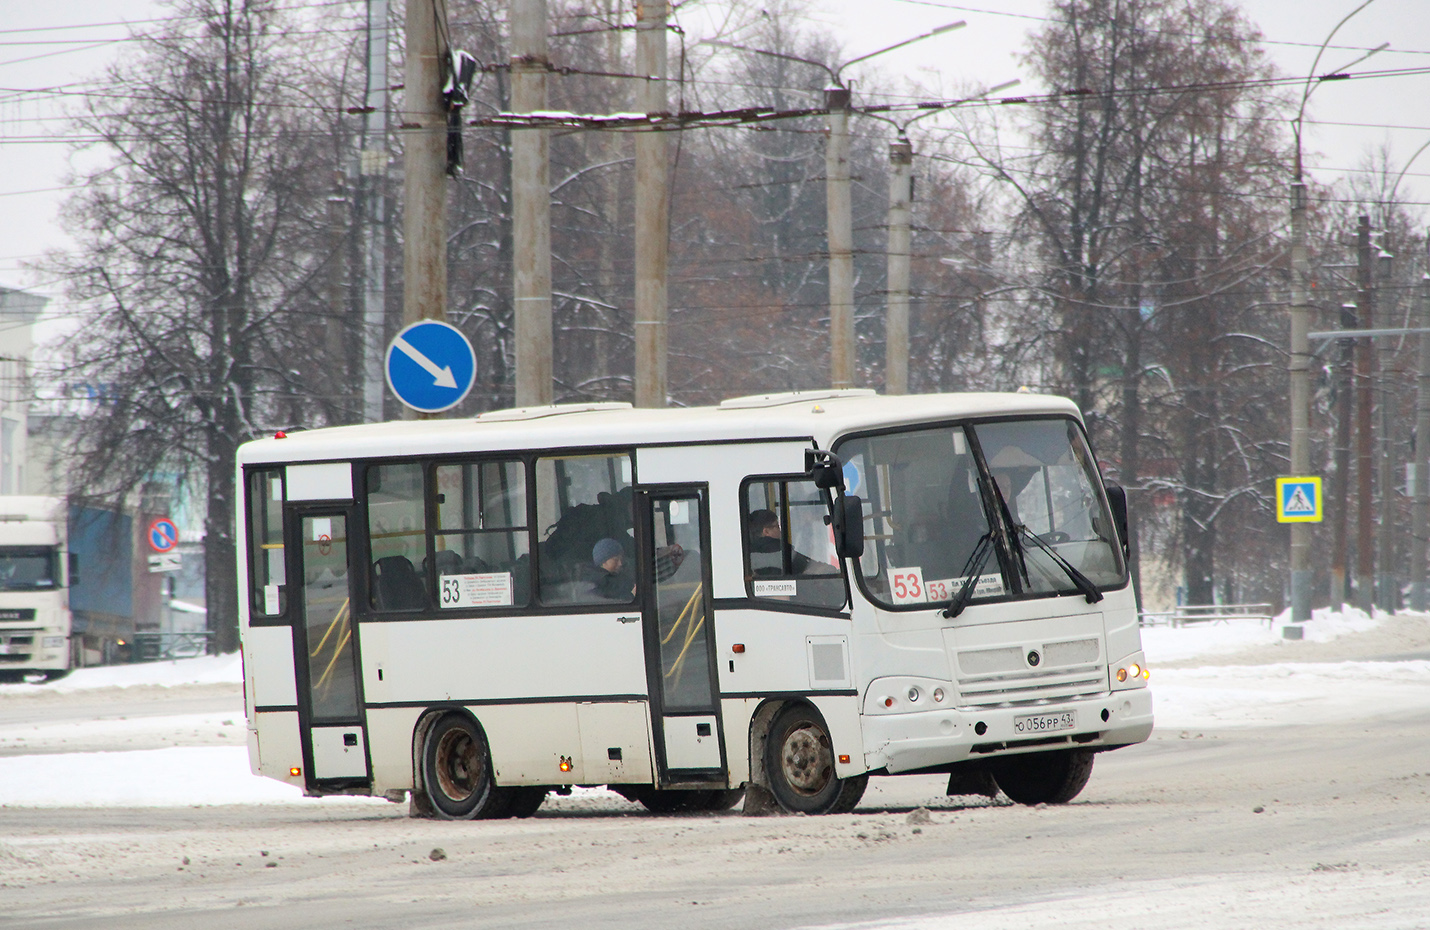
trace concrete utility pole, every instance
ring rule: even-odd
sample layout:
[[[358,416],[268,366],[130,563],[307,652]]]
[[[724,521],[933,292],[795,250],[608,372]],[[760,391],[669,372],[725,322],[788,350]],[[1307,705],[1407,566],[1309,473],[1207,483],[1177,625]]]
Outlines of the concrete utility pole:
[[[1430,454],[1430,385],[1430,333],[1418,333],[1419,353],[1416,404],[1416,428],[1413,459],[1415,480],[1412,524],[1411,569],[1411,609],[1421,613],[1427,609],[1427,536],[1430,532]],[[1430,328],[1430,273],[1422,277],[1419,295],[1419,327]]]
[[[1348,556],[1348,517],[1350,502],[1351,462],[1351,440],[1354,385],[1354,339],[1339,339],[1339,356],[1336,368],[1336,422],[1334,444],[1334,462],[1333,491],[1327,502],[1333,529],[1330,605],[1333,610],[1340,611],[1345,603]],[[1343,304],[1340,309],[1340,327],[1342,331],[1355,330],[1357,326],[1354,304]]]
[[[847,87],[834,86],[825,89],[825,105],[828,111],[828,139],[826,147],[826,172],[828,265],[831,343],[831,386],[836,389],[854,387],[855,341],[853,294],[852,215],[849,160],[850,144],[848,127],[850,115],[851,92]]]
[[[433,3],[409,0],[406,9],[406,67],[404,105],[401,123],[405,134],[404,181],[404,325],[424,319],[445,320],[447,292],[445,184],[446,145],[446,113],[441,100],[441,71],[435,7]]]
[[[910,276],[911,252],[912,144],[906,139],[901,139],[889,145],[890,163],[887,254],[886,395],[908,394]]]
[[[635,407],[660,408],[667,404],[668,291],[667,284],[669,228],[669,185],[666,135],[661,131],[639,132],[636,139],[635,252]],[[667,0],[637,0],[636,73],[645,78],[639,92],[638,106],[645,114],[667,113]]]
[[[1297,174],[1291,186],[1291,306],[1290,399],[1291,403],[1290,470],[1292,476],[1307,476],[1310,468],[1309,443],[1309,320],[1308,291],[1309,267],[1306,238],[1306,187],[1300,175],[1298,150]],[[1310,619],[1313,575],[1310,562],[1310,546],[1311,528],[1305,523],[1291,523],[1290,528],[1290,545],[1292,621],[1299,623]]]
[[[552,313],[549,208],[549,136],[543,128],[518,128],[511,131],[514,265],[514,305],[516,348],[515,403],[519,407],[551,404],[553,400]],[[545,109],[547,99],[547,21],[545,0],[513,0],[510,13],[512,34],[511,80],[512,112],[527,113]]]
[[[1375,367],[1373,349],[1370,339],[1360,339],[1356,349],[1356,365],[1357,511],[1357,535],[1356,606],[1368,613],[1374,612],[1373,544],[1372,521],[1373,512],[1372,488],[1372,381]],[[1373,286],[1369,216],[1359,217],[1357,238],[1358,284],[1357,315],[1362,329],[1374,329]]]
[[[1394,365],[1394,340],[1383,336],[1378,343],[1378,366],[1380,381],[1376,395],[1378,401],[1379,443],[1378,480],[1380,499],[1376,565],[1377,606],[1390,613],[1395,613],[1399,593],[1395,570],[1394,528],[1397,509],[1394,476],[1394,447],[1392,433],[1393,403],[1390,379]],[[1382,249],[1379,255],[1379,280],[1386,286],[1393,280],[1393,255],[1390,251],[1389,230],[1382,233]],[[1394,298],[1394,289],[1387,288],[1380,296],[1381,318],[1390,326],[1394,310],[1391,302]]]
[[[1307,476],[1310,467],[1309,454],[1310,361],[1308,333],[1310,309],[1308,305],[1309,262],[1307,257],[1306,208],[1306,190],[1303,178],[1302,142],[1303,119],[1308,99],[1325,77],[1318,77],[1317,68],[1323,54],[1341,27],[1375,0],[1363,0],[1360,4],[1341,19],[1320,45],[1305,82],[1298,112],[1292,123],[1295,147],[1291,196],[1291,340],[1289,366],[1291,419],[1289,461],[1292,477]],[[1313,575],[1310,565],[1311,528],[1301,522],[1290,525],[1291,598],[1293,623],[1311,619]],[[1385,43],[1336,70],[1342,71],[1384,50],[1390,43]],[[1286,637],[1293,638],[1290,628]]]
[[[350,350],[345,328],[338,324],[347,316],[348,258],[347,243],[349,215],[348,199],[341,189],[327,200],[330,256],[327,261],[327,294],[329,305],[329,320],[324,333],[325,349],[330,359],[348,359]],[[335,400],[345,396],[346,380],[345,365],[334,365],[325,379],[322,390]]]
[[[358,203],[362,222],[364,281],[361,338],[363,420],[370,423],[382,421],[385,380],[383,369],[383,348],[385,332],[386,212],[386,179],[389,156],[387,145],[388,56],[389,33],[387,0],[367,0],[367,84],[364,103],[363,138],[359,162]]]

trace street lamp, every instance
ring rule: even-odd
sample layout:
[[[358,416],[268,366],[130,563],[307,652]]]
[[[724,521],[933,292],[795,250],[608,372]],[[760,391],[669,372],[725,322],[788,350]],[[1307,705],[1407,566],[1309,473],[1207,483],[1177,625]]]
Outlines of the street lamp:
[[[852,93],[842,78],[843,69],[922,40],[963,28],[967,22],[959,21],[941,26],[919,35],[853,58],[836,67],[812,59],[715,40],[707,40],[707,44],[750,52],[818,67],[829,75],[832,84],[824,90],[824,101],[828,116],[829,134],[826,146],[827,233],[831,355],[831,386],[836,389],[853,387],[855,366],[855,328],[854,324],[852,216],[849,157],[850,143],[848,130]]]
[[[1316,70],[1322,55],[1339,29],[1351,18],[1375,1],[1365,0],[1340,21],[1321,44],[1308,75],[1293,126],[1295,146],[1294,175],[1290,190],[1291,210],[1291,347],[1289,365],[1291,419],[1289,467],[1293,476],[1303,476],[1309,471],[1309,409],[1310,387],[1309,317],[1308,294],[1309,266],[1306,239],[1306,193],[1302,170],[1302,126],[1306,102],[1325,76],[1317,77]],[[1290,551],[1292,623],[1310,620],[1313,576],[1310,564],[1310,528],[1301,522],[1290,525]],[[1345,67],[1361,62],[1387,47],[1386,43],[1364,55]],[[1300,627],[1287,627],[1287,638],[1300,638]]]

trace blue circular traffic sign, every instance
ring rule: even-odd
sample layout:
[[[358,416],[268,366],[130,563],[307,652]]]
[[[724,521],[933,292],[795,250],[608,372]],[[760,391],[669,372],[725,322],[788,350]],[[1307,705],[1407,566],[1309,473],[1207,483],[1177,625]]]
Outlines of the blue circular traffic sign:
[[[178,533],[176,525],[171,519],[164,517],[153,520],[148,529],[148,539],[152,550],[157,553],[168,553],[176,547],[178,539]]]
[[[387,350],[385,367],[387,382],[394,395],[406,406],[423,413],[436,413],[455,407],[467,394],[475,382],[476,358],[471,344],[460,330],[444,322],[433,320],[422,320],[407,326],[395,336]]]

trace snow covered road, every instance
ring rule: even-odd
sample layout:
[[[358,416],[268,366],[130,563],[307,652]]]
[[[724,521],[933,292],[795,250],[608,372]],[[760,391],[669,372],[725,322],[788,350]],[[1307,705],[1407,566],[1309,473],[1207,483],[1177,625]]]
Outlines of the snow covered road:
[[[531,820],[472,824],[410,820],[404,806],[366,799],[302,799],[295,789],[249,775],[235,658],[82,671],[51,685],[0,685],[0,899],[13,926],[149,928],[219,924],[236,928],[323,927],[852,927],[898,930],[1001,930],[1014,927],[1099,928],[1125,923],[1141,928],[1430,928],[1430,661],[1367,661],[1373,657],[1422,654],[1430,645],[1430,618],[1321,616],[1308,627],[1306,642],[1283,642],[1279,628],[1249,623],[1145,631],[1159,726],[1149,743],[1101,756],[1089,788],[1073,805],[1035,809],[943,795],[939,777],[876,779],[856,815],[822,818],[654,817],[602,790],[552,800]]]

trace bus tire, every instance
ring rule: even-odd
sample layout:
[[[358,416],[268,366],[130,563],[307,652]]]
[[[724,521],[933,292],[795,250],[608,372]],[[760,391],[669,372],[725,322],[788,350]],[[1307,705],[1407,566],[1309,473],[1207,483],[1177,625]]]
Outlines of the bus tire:
[[[488,744],[477,722],[464,713],[450,712],[441,716],[428,730],[423,743],[422,757],[424,790],[435,815],[443,819],[487,819],[504,816],[510,801],[509,792],[496,788]]]
[[[818,711],[806,704],[792,703],[780,710],[775,717],[765,741],[764,764],[770,790],[781,807],[788,812],[814,814],[849,812],[858,803],[867,784],[867,774],[841,780],[836,774],[833,749],[827,726]]]
[[[1008,757],[991,761],[990,768],[997,786],[1013,801],[1026,805],[1067,803],[1077,796],[1089,781],[1093,766],[1094,754],[1086,750],[1066,750]]]

